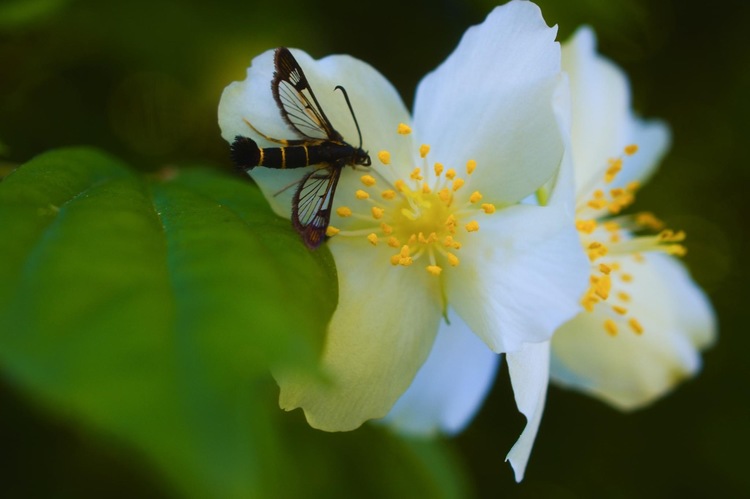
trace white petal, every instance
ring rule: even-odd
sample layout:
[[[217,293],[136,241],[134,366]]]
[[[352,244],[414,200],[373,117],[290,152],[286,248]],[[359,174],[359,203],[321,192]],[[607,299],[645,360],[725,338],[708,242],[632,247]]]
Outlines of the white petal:
[[[506,458],[514,469],[516,481],[520,482],[523,478],[530,455],[539,427],[544,408],[548,383],[550,355],[549,342],[532,344],[525,344],[521,351],[507,354],[506,358],[517,407],[527,420],[527,424],[519,438],[510,451]]]
[[[578,194],[581,202],[586,202],[590,193],[603,181],[608,159],[622,156],[625,146],[636,143],[640,149],[633,157],[625,157],[623,171],[609,187],[620,187],[634,180],[644,181],[649,177],[668,147],[670,138],[668,127],[659,121],[642,121],[632,113],[629,81],[624,72],[611,61],[596,53],[596,37],[590,28],[582,27],[562,49],[562,67],[569,74],[572,103],[572,145]]]
[[[491,386],[501,357],[491,351],[468,327],[458,316],[449,310],[450,324],[441,323],[435,343],[429,357],[418,373],[408,390],[403,394],[384,421],[399,431],[409,434],[429,435],[441,432],[451,434],[459,433],[472,419],[480,407]]]
[[[551,178],[559,165],[563,150],[562,137],[554,113],[552,101],[560,69],[560,47],[555,41],[556,29],[547,27],[536,4],[524,1],[514,1],[493,10],[483,23],[468,30],[455,50],[442,65],[423,79],[417,90],[414,115],[414,128],[418,141],[431,144],[430,158],[458,171],[471,159],[477,160],[477,169],[470,179],[471,183],[482,187],[482,193],[489,202],[510,203],[521,200]]]
[[[679,382],[697,372],[701,363],[699,350],[709,345],[715,337],[714,315],[704,295],[674,258],[660,254],[647,254],[645,263],[639,263],[623,258],[617,260],[625,271],[634,276],[631,283],[618,285],[631,296],[631,303],[618,303],[628,309],[627,317],[636,317],[645,330],[638,336],[627,325],[627,318],[622,323],[616,336],[607,335],[603,326],[605,320],[613,317],[604,304],[596,306],[593,312],[583,312],[562,327],[553,338],[552,378],[558,383],[593,395],[623,410],[635,409],[654,401],[669,391]]]
[[[589,264],[581,248],[579,238],[569,214],[556,207],[516,205],[479,219],[480,230],[469,235],[459,253],[462,263],[446,272],[446,289],[449,302],[474,332],[480,336],[495,353],[519,350],[523,343],[544,341],[550,338],[554,330],[577,313],[579,309],[578,300],[587,285]]]
[[[321,363],[331,382],[326,384],[288,374],[276,377],[281,387],[280,404],[286,411],[302,406],[310,426],[327,431],[345,431],[355,429],[368,419],[384,417],[409,385],[430,352],[441,316],[439,290],[434,280],[422,267],[391,268],[388,250],[381,251],[368,243],[335,237],[330,247],[336,261],[339,280],[339,303],[329,326]]]
[[[316,61],[303,51],[292,49],[292,53],[302,69],[322,108],[336,130],[352,145],[360,144],[355,124],[343,95],[334,89],[339,84],[346,89],[362,133],[363,145],[374,158],[379,150],[389,148],[393,156],[411,158],[413,145],[410,139],[399,140],[396,131],[399,122],[410,122],[408,112],[393,86],[371,66],[350,56],[334,55]],[[273,51],[267,51],[254,59],[247,72],[246,80],[230,84],[223,93],[219,106],[219,122],[223,138],[231,143],[237,135],[252,137],[262,146],[273,147],[279,146],[260,137],[243,121],[248,121],[260,131],[271,137],[281,139],[296,139],[300,138],[284,121],[272,95],[271,84],[273,77]],[[280,190],[296,183],[309,169],[287,170],[282,171],[256,167],[251,174],[276,212],[289,218],[291,199],[295,188],[289,188],[277,195]],[[345,185],[350,177],[357,178],[362,175],[347,168],[342,176]],[[373,165],[379,165],[377,159],[373,159]]]

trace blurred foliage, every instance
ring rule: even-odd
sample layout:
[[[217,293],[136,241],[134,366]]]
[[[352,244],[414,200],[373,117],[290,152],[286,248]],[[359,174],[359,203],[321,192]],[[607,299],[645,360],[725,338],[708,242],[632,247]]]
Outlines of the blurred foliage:
[[[135,0],[123,3],[88,0],[5,0],[0,7],[0,177],[42,152],[65,146],[91,145],[124,159],[124,163],[89,149],[59,151],[36,159],[0,183],[0,193],[15,183],[25,200],[2,198],[13,210],[3,212],[0,263],[2,374],[0,442],[15,462],[2,472],[6,497],[176,497],[180,495],[242,497],[273,491],[277,497],[462,497],[472,488],[478,497],[626,497],[741,496],[750,493],[744,455],[750,444],[750,365],[744,360],[750,341],[744,330],[748,206],[744,186],[749,171],[739,147],[750,115],[750,56],[743,28],[750,6],[741,0],[727,0],[719,8],[694,0],[539,0],[547,21],[558,26],[563,41],[582,23],[595,27],[602,52],[624,67],[632,79],[635,108],[644,116],[664,118],[674,130],[673,147],[660,172],[640,195],[636,208],[653,210],[672,227],[687,229],[689,253],[685,259],[697,280],[710,292],[720,318],[721,341],[705,358],[705,372],[653,407],[627,416],[583,396],[553,389],[524,484],[516,485],[503,458],[523,425],[503,375],[479,416],[467,432],[450,444],[405,441],[376,426],[345,434],[326,434],[309,429],[300,414],[276,410],[274,382],[263,372],[268,361],[302,359],[316,349],[315,323],[302,342],[291,344],[293,318],[316,312],[320,323],[328,310],[314,299],[332,276],[323,251],[309,257],[286,222],[274,219],[255,189],[218,171],[232,168],[216,123],[216,104],[227,83],[241,79],[252,56],[278,45],[301,47],[316,57],[345,52],[369,62],[390,78],[408,104],[419,79],[448,55],[466,28],[481,21],[495,3],[484,0],[428,2],[261,1]],[[249,297],[278,300],[292,315],[274,314],[285,326],[267,324],[279,337],[263,336],[261,352],[243,349],[241,324],[257,310]],[[30,200],[45,186],[51,164],[86,163],[90,177],[64,180],[71,191],[59,191],[60,204],[31,207]],[[242,240],[240,225],[261,223],[272,251],[265,253],[285,265],[252,266],[253,241]],[[223,317],[224,344],[199,327],[206,313]],[[110,296],[124,296],[143,307],[137,318],[118,315]],[[285,272],[282,279],[306,281],[289,291],[273,286],[272,271]],[[153,215],[155,203],[169,222],[167,235],[157,235]],[[97,185],[90,193],[55,211],[81,185]],[[92,263],[81,269],[62,265],[76,251]],[[162,335],[178,321],[192,334],[169,338]],[[176,164],[204,166],[169,178]],[[94,345],[84,329],[95,325],[104,333]],[[92,293],[107,276],[118,288]],[[205,285],[206,301],[185,293]],[[89,318],[99,323],[82,324],[81,314],[100,310]],[[242,296],[248,308],[229,307]],[[227,275],[226,257],[237,275]],[[220,245],[221,254],[206,254]]]

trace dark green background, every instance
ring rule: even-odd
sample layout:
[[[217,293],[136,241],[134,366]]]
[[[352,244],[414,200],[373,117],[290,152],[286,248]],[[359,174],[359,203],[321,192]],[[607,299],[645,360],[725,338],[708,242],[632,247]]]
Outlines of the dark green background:
[[[708,291],[719,316],[720,340],[705,356],[704,373],[652,407],[627,416],[583,396],[553,388],[525,481],[517,486],[503,459],[524,423],[515,410],[505,371],[472,427],[451,442],[462,458],[477,497],[734,497],[750,494],[747,451],[750,446],[749,336],[745,318],[747,271],[748,170],[744,144],[750,105],[750,57],[746,29],[750,6],[741,0],[712,5],[694,0],[651,1],[540,0],[548,24],[558,23],[563,41],[583,22],[593,26],[600,37],[600,50],[625,68],[633,81],[635,108],[643,115],[663,118],[671,124],[675,142],[660,172],[642,192],[637,207],[652,210],[673,227],[687,230],[689,253],[685,259],[697,281]],[[5,171],[46,150],[65,145],[95,145],[147,171],[186,162],[232,169],[216,123],[216,106],[224,85],[242,78],[251,57],[278,45],[300,47],[316,57],[347,52],[372,64],[394,83],[409,104],[418,80],[448,55],[466,28],[481,21],[493,6],[492,2],[424,1],[313,2],[136,0],[116,3],[87,0],[5,0],[0,6],[0,167]],[[5,380],[0,391],[0,448],[11,463],[0,470],[0,486],[13,496],[86,497],[169,497],[171,489],[128,448],[90,432],[76,422],[50,415]],[[300,439],[313,439],[342,451],[376,444],[368,430],[326,439],[302,426],[300,413],[282,415],[296,425]],[[375,479],[383,469],[341,469]]]

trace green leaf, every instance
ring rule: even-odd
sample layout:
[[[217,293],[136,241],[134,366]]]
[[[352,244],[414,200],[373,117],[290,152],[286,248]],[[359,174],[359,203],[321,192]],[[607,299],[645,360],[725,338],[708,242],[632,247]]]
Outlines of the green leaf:
[[[0,361],[7,376],[54,408],[137,445],[191,497],[265,497],[275,488],[272,471],[280,468],[275,450],[278,446],[269,414],[279,410],[267,401],[268,367],[278,363],[313,366],[325,326],[336,303],[336,281],[329,253],[308,251],[286,221],[274,216],[257,190],[245,182],[205,170],[180,172],[170,181],[151,180],[132,172],[118,160],[89,149],[68,149],[44,154],[9,175],[0,185],[0,256]]]
[[[259,191],[244,181],[203,169],[169,170],[154,178],[138,174],[114,158],[90,149],[67,149],[41,155],[0,181],[0,309],[0,367],[15,386],[31,394],[42,406],[133,447],[168,478],[177,494],[195,498],[420,497],[454,498],[467,496],[464,479],[450,451],[440,442],[414,442],[400,439],[383,428],[369,427],[347,434],[323,433],[308,427],[299,413],[285,414],[277,405],[278,391],[268,372],[271,366],[290,365],[308,369],[315,365],[325,328],[337,300],[335,270],[327,248],[309,252],[287,222],[273,215]]]

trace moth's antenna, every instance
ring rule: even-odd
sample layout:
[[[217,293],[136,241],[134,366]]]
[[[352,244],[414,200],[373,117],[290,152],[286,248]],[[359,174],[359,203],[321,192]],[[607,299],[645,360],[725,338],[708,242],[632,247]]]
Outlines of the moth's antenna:
[[[359,147],[361,150],[362,144],[362,137],[360,129],[355,115],[352,107],[347,93],[344,87],[337,85],[334,90],[341,90],[345,98],[347,104],[356,126],[358,132],[359,140]]]

